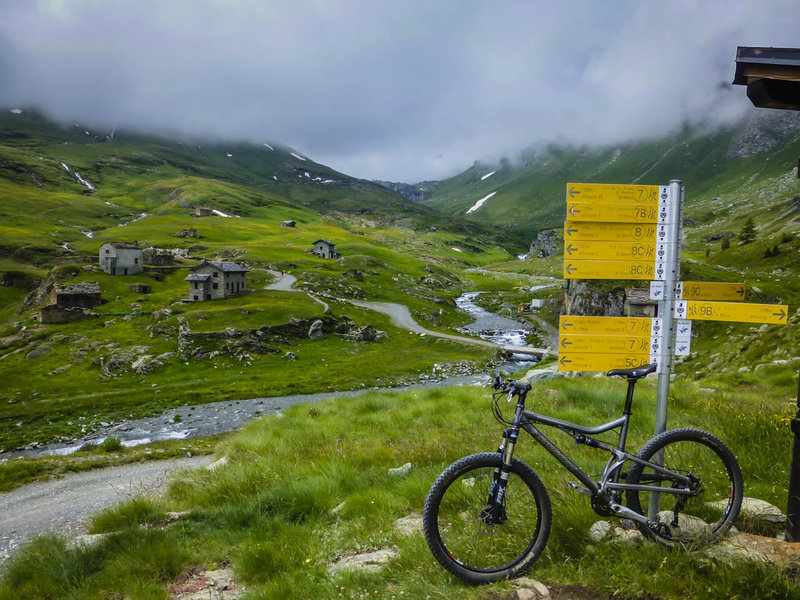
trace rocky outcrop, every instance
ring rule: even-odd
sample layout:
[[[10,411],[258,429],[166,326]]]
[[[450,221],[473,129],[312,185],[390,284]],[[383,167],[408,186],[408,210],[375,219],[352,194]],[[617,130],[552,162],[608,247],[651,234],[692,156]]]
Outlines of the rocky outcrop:
[[[374,180],[374,183],[376,183],[399,194],[409,200],[416,202],[422,202],[424,199],[424,192],[415,186],[404,183]]]
[[[158,248],[152,247],[143,249],[143,260],[145,264],[156,266],[165,266],[174,265],[176,253],[172,250]],[[182,252],[187,253],[184,249]]]
[[[608,290],[608,282],[591,280],[568,280],[564,294],[564,314],[569,315],[604,316],[623,316],[625,305],[625,290],[621,285]]]
[[[529,256],[540,258],[546,258],[555,255],[563,246],[563,234],[558,230],[553,229],[539,232],[536,239],[531,244],[529,251]]]
[[[800,113],[793,111],[769,110],[756,112],[746,123],[734,137],[731,141],[726,154],[726,159],[733,159],[744,158],[774,148],[786,138],[800,131]]]

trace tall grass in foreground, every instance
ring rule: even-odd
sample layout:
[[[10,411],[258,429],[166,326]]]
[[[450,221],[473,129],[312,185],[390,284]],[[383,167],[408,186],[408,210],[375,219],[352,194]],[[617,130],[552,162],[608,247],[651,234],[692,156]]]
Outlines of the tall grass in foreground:
[[[220,444],[219,453],[228,457],[229,464],[214,471],[200,470],[179,474],[162,500],[135,500],[96,516],[93,530],[113,532],[93,549],[69,549],[58,538],[42,538],[24,549],[7,565],[0,586],[0,598],[167,598],[167,586],[190,567],[232,564],[240,581],[249,587],[247,598],[506,598],[511,584],[505,581],[488,587],[468,587],[437,566],[420,534],[404,535],[393,527],[397,518],[419,513],[431,483],[445,466],[464,454],[496,449],[502,428],[491,419],[488,391],[472,387],[374,393],[290,409],[280,416],[261,419]],[[634,548],[588,543],[587,530],[598,518],[585,499],[565,487],[571,476],[529,439],[523,439],[516,453],[540,474],[552,498],[554,517],[551,539],[530,575],[550,585],[584,585],[609,598],[800,598],[800,587],[793,578],[764,565],[721,566],[699,556],[646,543]],[[784,505],[790,449],[784,392],[720,385],[712,393],[691,383],[675,384],[670,407],[670,426],[696,426],[714,431],[735,450],[744,471],[746,494]],[[541,382],[529,396],[531,409],[581,423],[598,424],[620,415],[625,383],[596,377]],[[380,573],[329,572],[327,565],[349,554],[392,547],[401,551]],[[641,382],[635,403],[631,446],[637,448],[652,436],[655,393],[653,382]],[[554,438],[590,473],[601,470],[606,458],[555,434]],[[187,516],[169,526],[163,518],[165,510],[190,510]],[[413,469],[404,476],[390,476],[387,470],[411,461]]]

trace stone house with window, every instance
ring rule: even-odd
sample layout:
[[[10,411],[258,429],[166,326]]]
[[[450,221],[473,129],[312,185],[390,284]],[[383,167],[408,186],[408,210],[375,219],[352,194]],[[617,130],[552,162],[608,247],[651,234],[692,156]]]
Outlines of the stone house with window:
[[[113,275],[124,275],[135,274],[143,271],[143,251],[137,242],[107,242],[101,245],[99,252],[99,263],[102,270],[107,273]]]
[[[205,261],[203,263],[193,268],[193,273],[184,279],[189,282],[188,301],[214,300],[229,297],[246,291],[246,279],[247,269],[239,264],[231,262]]]
[[[313,243],[313,248],[312,253],[321,258],[330,258],[332,259],[341,258],[341,254],[335,251],[335,244],[327,240],[319,239]]]

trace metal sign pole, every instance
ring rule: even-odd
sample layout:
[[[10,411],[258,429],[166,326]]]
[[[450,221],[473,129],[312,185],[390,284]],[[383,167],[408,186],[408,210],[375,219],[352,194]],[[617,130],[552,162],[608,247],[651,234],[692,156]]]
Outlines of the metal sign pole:
[[[683,192],[682,181],[672,179],[665,192],[668,194],[667,217],[668,254],[665,262],[664,289],[663,299],[659,304],[659,317],[662,317],[662,332],[656,412],[655,435],[659,434],[666,430],[670,379],[672,369],[675,326],[674,310],[676,295],[676,285],[680,278],[680,269]],[[655,521],[659,508],[659,493],[655,492],[650,494],[648,517]],[[654,459],[657,465],[662,463],[662,457],[658,454]]]
[[[666,430],[670,378],[673,360],[673,344],[675,324],[674,310],[676,293],[676,285],[680,277],[680,252],[682,211],[683,203],[683,187],[680,180],[672,180],[668,186],[669,202],[667,206],[669,213],[668,232],[669,240],[664,289],[665,293],[661,303],[659,316],[662,317],[663,329],[663,334],[661,346],[661,362],[659,372],[655,433],[658,434]]]

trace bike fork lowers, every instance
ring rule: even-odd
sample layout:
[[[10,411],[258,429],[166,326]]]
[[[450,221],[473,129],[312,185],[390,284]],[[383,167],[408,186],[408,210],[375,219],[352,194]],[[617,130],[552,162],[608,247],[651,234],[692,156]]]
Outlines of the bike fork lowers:
[[[487,507],[482,514],[484,521],[488,524],[502,524],[506,518],[504,502],[507,485],[512,463],[514,450],[519,433],[519,428],[515,427],[503,431],[503,441],[498,451],[502,459],[501,465],[495,469]]]

